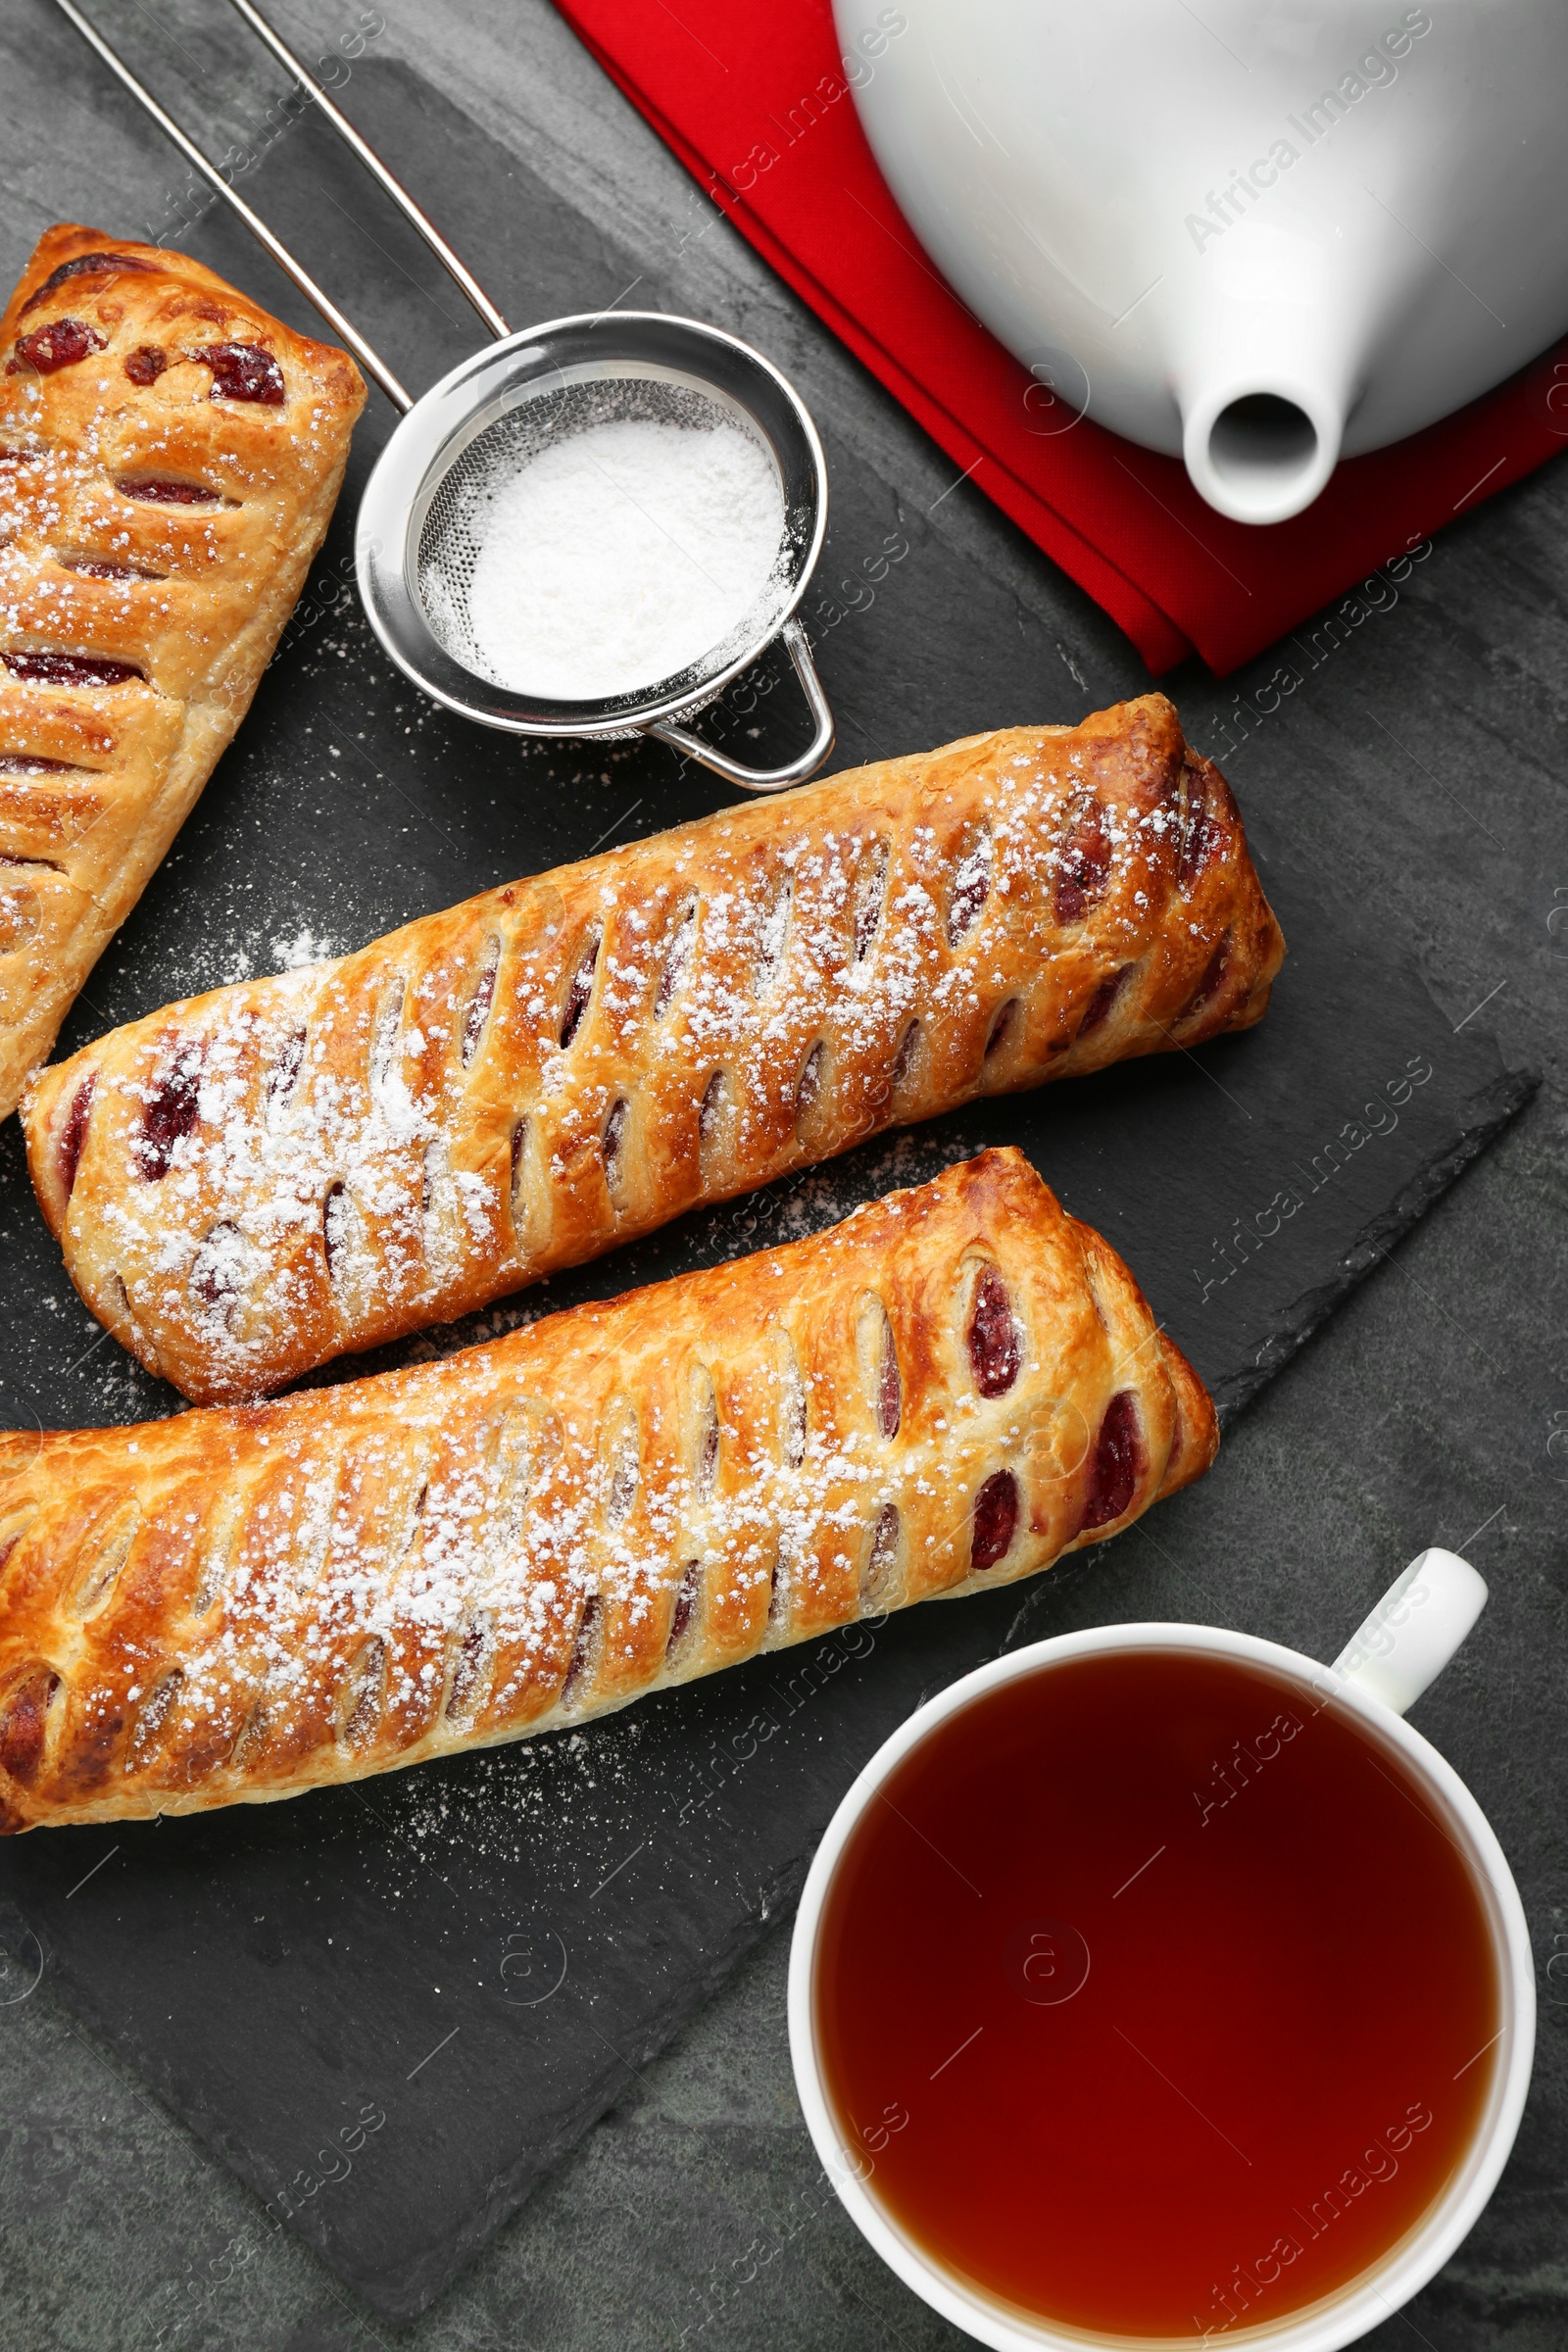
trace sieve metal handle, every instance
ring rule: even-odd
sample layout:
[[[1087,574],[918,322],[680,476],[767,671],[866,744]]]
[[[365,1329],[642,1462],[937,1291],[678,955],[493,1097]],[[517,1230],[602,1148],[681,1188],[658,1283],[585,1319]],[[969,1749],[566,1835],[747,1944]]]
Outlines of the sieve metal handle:
[[[232,7],[304,89],[327,121],[405,216],[466,297],[493,336],[503,340],[511,334],[511,327],[470,271],[376,152],[329,97],[325,89],[250,0],[231,0]]]
[[[813,662],[804,627],[793,615],[784,623],[779,635],[789,652],[815,726],[811,742],[796,759],[774,769],[760,770],[733,760],[687,729],[669,720],[650,721],[644,731],[658,737],[744,790],[760,793],[778,791],[805,780],[815,771],[834,745],[835,722]]]
[[[222,175],[218,167],[193,143],[71,0],[56,0],[56,5],[184,157],[233,210],[276,263],[333,329],[401,414],[407,415],[414,405],[412,397],[391,370],[291,253]]]

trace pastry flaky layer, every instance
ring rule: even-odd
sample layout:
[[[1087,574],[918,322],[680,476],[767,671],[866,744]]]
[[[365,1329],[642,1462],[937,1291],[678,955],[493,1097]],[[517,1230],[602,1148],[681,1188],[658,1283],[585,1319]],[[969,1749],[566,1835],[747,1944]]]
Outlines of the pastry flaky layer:
[[[1068,727],[1015,728],[857,770],[784,798],[747,805],[419,920],[338,962],[215,992],[121,1029],[41,1076],[24,1111],[34,1184],[90,1309],[148,1366],[199,1402],[257,1396],[334,1356],[462,1313],[673,1217],[843,1151],[879,1128],[936,1114],[974,1098],[1197,1042],[1259,1019],[1285,950],[1224,779],[1187,748],[1171,704],[1154,694]]]
[[[817,1237],[550,1318],[444,1361],[261,1404],[96,1433],[0,1437],[0,1828],[134,1817],[276,1797],[581,1721],[653,1690],[913,1601],[1007,1584],[1117,1530],[1209,1466],[1218,1441],[1211,1400],[1107,1243],[1069,1216],[1018,1152],[1002,1150],[865,1207]]]
[[[187,256],[64,224],[41,238],[0,321],[0,1117],[10,1112],[111,935],[135,904],[246,710],[328,524],[365,385],[344,354],[296,334]]]

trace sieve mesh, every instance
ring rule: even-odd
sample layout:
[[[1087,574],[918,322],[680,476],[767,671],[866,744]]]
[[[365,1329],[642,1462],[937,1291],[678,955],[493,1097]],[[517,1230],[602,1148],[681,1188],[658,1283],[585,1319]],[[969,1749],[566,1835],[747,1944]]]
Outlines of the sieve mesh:
[[[721,427],[742,432],[766,451],[766,441],[731,405],[691,384],[631,374],[568,382],[529,395],[476,433],[451,465],[430,499],[417,542],[416,582],[428,627],[446,653],[470,672],[503,689],[514,683],[497,673],[478,646],[468,605],[475,565],[485,539],[489,507],[519,469],[546,450],[596,425],[624,420],[652,421],[705,429]],[[798,530],[787,526],[778,559],[759,600],[725,639],[675,679],[647,684],[702,697],[705,681],[724,670],[746,643],[771,635],[789,604]]]

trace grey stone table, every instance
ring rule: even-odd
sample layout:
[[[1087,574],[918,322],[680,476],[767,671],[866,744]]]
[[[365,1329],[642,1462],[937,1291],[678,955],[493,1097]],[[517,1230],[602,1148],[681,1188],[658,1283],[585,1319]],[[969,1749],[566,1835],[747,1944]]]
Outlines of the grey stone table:
[[[1228,765],[1245,804],[1293,831],[1325,893],[1402,947],[1448,1023],[1495,1026],[1507,1061],[1544,1067],[1538,1100],[1234,1428],[1220,1474],[1165,1510],[1158,1548],[1129,1537],[1092,1577],[1041,1588],[1040,1634],[1102,1617],[1216,1616],[1323,1655],[1396,1568],[1430,1541],[1469,1550],[1494,1593],[1476,1637],[1416,1716],[1478,1792],[1511,1855],[1535,1938],[1543,2005],[1536,2083],[1513,2161],[1486,2216],[1440,2279],[1373,2340],[1387,2352],[1545,2352],[1568,2341],[1568,1740],[1561,1704],[1568,1488],[1568,1225],[1561,1038],[1568,978],[1568,472],[1556,465],[1444,530],[1432,555],[1267,717],[1250,699],[1278,657],[1219,686],[1196,665],[1165,682],[1200,742],[1239,702],[1249,721]],[[589,2347],[937,2347],[960,2340],[881,2269],[825,2191],[792,2090],[782,2005],[788,1930],[780,1929],[565,2162],[451,2292],[406,2331],[371,2319],[57,2006],[48,1983],[0,2006],[0,2352],[173,2345],[204,2352],[318,2352],[406,2341],[422,2352],[589,2352]],[[943,499],[954,471],[717,218],[542,0],[384,0],[384,15],[337,0],[273,1],[278,24],[312,56],[335,54],[351,113],[355,78],[412,69],[518,163],[566,194],[613,248],[649,255],[662,300],[751,335],[783,363],[829,429],[847,426],[898,495],[930,510],[939,547],[1003,578],[1088,708],[1142,689],[1146,674],[1119,633],[968,487]],[[0,24],[8,138],[0,162],[0,279],[8,284],[41,227],[62,217],[173,241],[194,220],[177,162],[108,87],[46,0],[8,0]],[[281,80],[219,0],[142,0],[102,17],[173,106],[238,167],[292,132]],[[471,253],[510,317],[530,317],[526,252]],[[364,321],[396,359],[398,318]],[[15,1959],[0,1958],[0,1998],[24,1988]]]

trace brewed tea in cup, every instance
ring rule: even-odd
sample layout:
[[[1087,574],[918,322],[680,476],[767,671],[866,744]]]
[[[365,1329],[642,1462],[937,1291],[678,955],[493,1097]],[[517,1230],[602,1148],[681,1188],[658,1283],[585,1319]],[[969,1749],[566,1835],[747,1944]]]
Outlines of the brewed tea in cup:
[[[1186,1627],[1130,1627],[1069,1637],[983,1669],[918,1714],[862,1775],[830,1831],[804,1902],[790,1995],[798,2074],[811,2130],[852,2213],[910,2284],[993,2344],[1218,2340],[1263,2331],[1293,2345],[1347,2343],[1416,2289],[1474,2217],[1507,2154],[1528,2071],[1533,2023],[1518,1897],[1482,1816],[1447,1767],[1393,1711],[1343,1676],[1250,1638]]]

